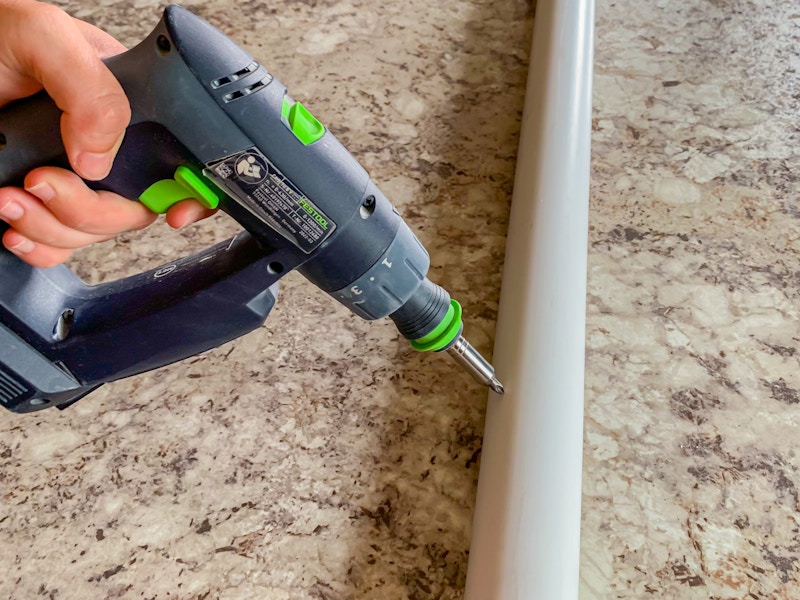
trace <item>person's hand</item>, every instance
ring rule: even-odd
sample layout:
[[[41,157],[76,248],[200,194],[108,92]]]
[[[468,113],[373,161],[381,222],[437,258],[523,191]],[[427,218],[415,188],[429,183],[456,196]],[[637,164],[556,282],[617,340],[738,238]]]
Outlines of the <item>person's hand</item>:
[[[28,0],[0,0],[0,106],[45,89],[63,113],[61,124],[62,138],[73,172],[52,167],[36,168],[25,177],[23,189],[10,187],[0,188],[0,218],[11,226],[1,238],[6,248],[33,266],[48,267],[64,262],[75,249],[110,238],[121,232],[146,227],[158,217],[142,205],[109,192],[90,190],[81,179],[100,180],[108,174],[131,116],[129,102],[119,84],[101,60],[124,51],[125,47],[109,35],[86,23],[73,18],[54,6]],[[172,207],[167,214],[167,222],[173,227],[182,227],[212,213],[193,200],[186,200]]]

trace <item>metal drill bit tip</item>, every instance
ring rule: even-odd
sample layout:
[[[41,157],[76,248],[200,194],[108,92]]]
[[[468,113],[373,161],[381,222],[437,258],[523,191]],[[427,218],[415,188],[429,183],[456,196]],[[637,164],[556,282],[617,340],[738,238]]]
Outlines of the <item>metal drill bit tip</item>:
[[[504,387],[502,383],[495,377],[487,384],[494,392],[500,395],[504,395]]]
[[[502,395],[504,392],[504,387],[500,381],[495,377],[495,370],[493,366],[476,351],[466,339],[459,335],[455,341],[447,350],[465,370],[471,374],[476,381],[491,388],[496,393]]]

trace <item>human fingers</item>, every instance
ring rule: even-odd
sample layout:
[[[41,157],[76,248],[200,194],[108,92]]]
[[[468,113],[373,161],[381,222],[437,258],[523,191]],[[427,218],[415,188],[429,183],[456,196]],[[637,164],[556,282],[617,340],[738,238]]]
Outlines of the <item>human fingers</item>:
[[[141,229],[155,221],[157,216],[140,203],[129,200],[111,192],[91,190],[78,176],[69,171],[52,167],[42,167],[32,171],[26,176],[24,184],[27,192],[37,197],[47,209],[51,213],[66,227],[86,233],[101,236],[115,235],[120,232]]]
[[[129,103],[120,85],[102,61],[93,45],[84,35],[88,30],[55,6],[39,3],[18,3],[14,11],[23,13],[5,43],[12,48],[22,73],[39,81],[63,113],[61,122],[62,138],[71,164],[77,173],[88,180],[99,180],[107,175],[131,116]],[[102,43],[107,50],[110,43],[106,39]],[[91,33],[93,41],[101,37]]]
[[[194,199],[188,199],[179,202],[171,207],[166,214],[166,221],[173,229],[178,229],[206,218],[216,213],[216,210],[206,208]]]
[[[99,57],[103,59],[122,53],[127,49],[124,45],[109,34],[102,30],[84,21],[72,18],[74,23],[84,37],[95,50]]]
[[[107,239],[110,236],[102,236],[85,232],[68,227],[54,216],[37,197],[21,189],[8,187],[0,189],[0,217],[22,236],[35,243],[63,249],[74,249]]]
[[[65,262],[72,255],[72,250],[68,249],[56,248],[36,243],[20,234],[13,229],[9,229],[3,234],[2,239],[3,245],[9,250],[21,259],[35,267],[44,268],[49,268]]]

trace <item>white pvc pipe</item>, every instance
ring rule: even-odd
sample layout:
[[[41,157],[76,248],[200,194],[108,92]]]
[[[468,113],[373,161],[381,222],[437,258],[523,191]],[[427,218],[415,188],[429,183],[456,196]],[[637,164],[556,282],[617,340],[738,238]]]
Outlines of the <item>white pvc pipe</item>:
[[[578,597],[580,540],[586,273],[590,152],[594,0],[538,0],[510,220],[494,358],[498,376],[505,386],[505,396],[490,395],[486,421],[466,588],[466,600],[571,600]]]

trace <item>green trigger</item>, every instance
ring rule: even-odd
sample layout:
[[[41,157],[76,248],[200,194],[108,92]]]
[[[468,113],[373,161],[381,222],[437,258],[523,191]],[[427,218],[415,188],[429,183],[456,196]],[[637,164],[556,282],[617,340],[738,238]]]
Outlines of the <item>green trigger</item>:
[[[158,181],[149,186],[139,197],[139,201],[154,213],[163,214],[172,206],[185,199],[194,198],[206,208],[215,209],[219,203],[219,197],[203,180],[190,169],[184,166],[180,166],[175,170],[174,179],[166,179]]]

